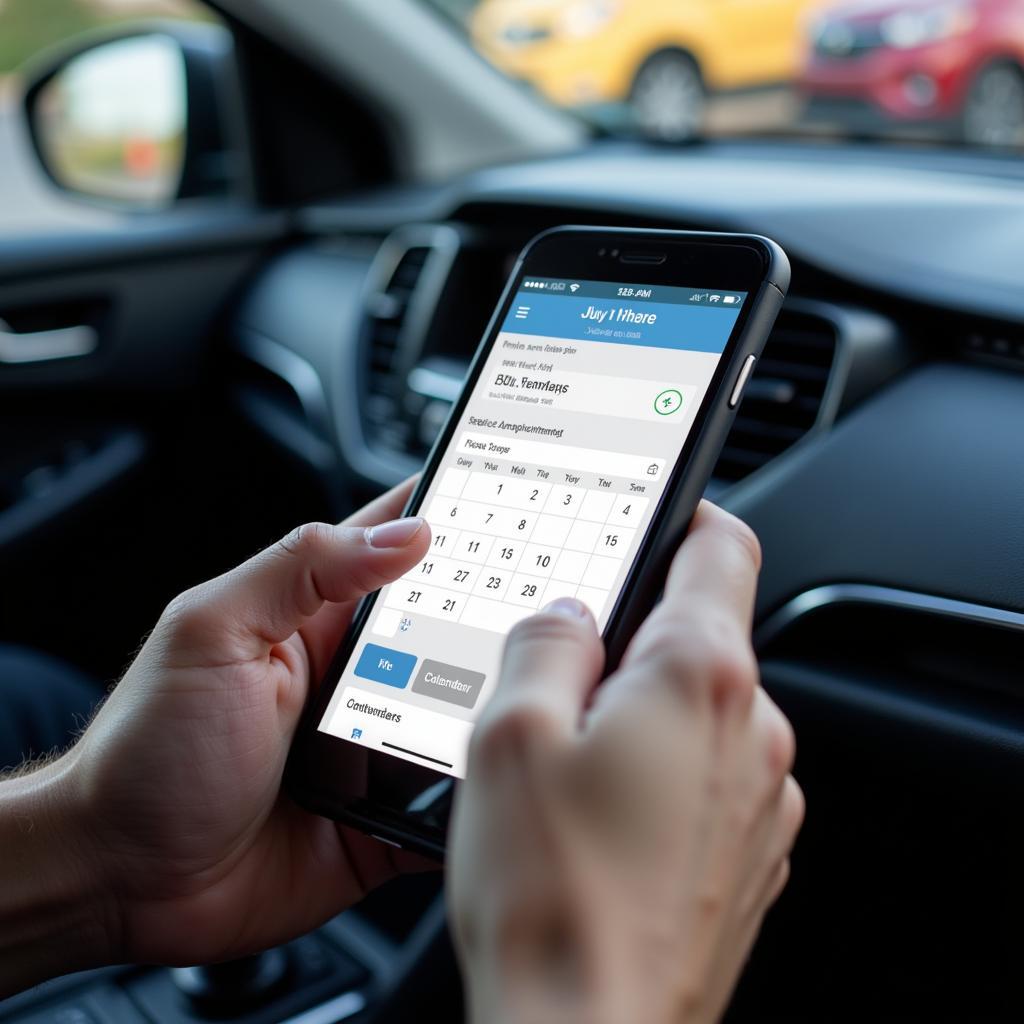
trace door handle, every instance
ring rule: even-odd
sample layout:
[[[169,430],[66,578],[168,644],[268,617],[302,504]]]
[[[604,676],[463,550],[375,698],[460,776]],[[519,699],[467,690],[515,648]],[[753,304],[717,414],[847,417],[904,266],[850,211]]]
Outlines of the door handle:
[[[82,325],[39,332],[19,333],[12,330],[4,321],[0,320],[0,365],[27,364],[89,355],[97,349],[99,341],[98,331],[90,326]]]

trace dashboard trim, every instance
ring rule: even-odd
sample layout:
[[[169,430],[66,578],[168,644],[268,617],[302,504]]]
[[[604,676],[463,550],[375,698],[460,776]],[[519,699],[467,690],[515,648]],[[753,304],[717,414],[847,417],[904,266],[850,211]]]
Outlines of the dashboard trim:
[[[945,618],[953,618],[1024,632],[1024,613],[960,600],[879,585],[850,583],[833,583],[808,590],[791,599],[769,616],[754,630],[754,647],[759,651],[775,640],[796,623],[808,615],[823,608],[846,604],[862,604],[886,607],[897,610],[918,612]]]
[[[321,378],[312,364],[291,348],[248,327],[239,329],[237,347],[239,352],[252,362],[278,377],[293,390],[311,426],[327,441],[331,441],[333,431],[327,398]]]
[[[458,399],[464,383],[465,371],[468,367],[468,362],[461,375],[450,374],[442,371],[424,366],[414,367],[408,376],[408,385],[410,390],[427,398],[453,403]]]
[[[423,247],[431,250],[409,300],[399,338],[392,373],[396,380],[407,381],[420,356],[443,290],[448,281],[463,240],[454,225],[440,223],[403,225],[393,231],[383,240],[367,272],[358,312],[357,343],[353,349],[354,364],[349,367],[353,380],[362,381],[373,307],[384,296],[403,256],[412,248]],[[364,476],[383,486],[391,487],[421,468],[419,462],[401,452],[375,447],[368,441],[360,397],[363,388],[360,384],[356,402],[339,402],[338,442],[348,462]]]
[[[836,337],[835,353],[817,417],[807,436],[812,436],[834,425],[846,408],[861,397],[863,392],[869,393],[892,376],[888,359],[875,380],[874,373],[869,386],[860,385],[856,394],[850,394],[850,384],[862,367],[858,365],[875,352],[866,351],[884,345],[895,361],[903,361],[903,350],[898,326],[889,317],[868,309],[800,296],[787,298],[782,311],[817,317],[833,325]]]
[[[349,991],[320,1004],[286,1020],[281,1024],[333,1024],[349,1018],[362,1011],[368,1005],[365,998],[359,991]]]
[[[363,305],[363,315],[372,315],[372,306],[385,294],[402,259],[413,248],[425,248],[430,251],[419,278],[411,294],[400,334],[394,373],[406,377],[420,355],[437,305],[462,244],[459,233],[452,225],[443,223],[425,223],[399,227],[385,238],[369,269]]]
[[[283,323],[270,333],[242,318],[236,332],[236,348],[246,358],[283,380],[296,395],[314,434],[323,439],[358,478],[381,487],[391,487],[421,469],[421,459],[373,438],[373,429],[364,412],[367,359],[373,316],[390,317],[389,304],[405,302],[405,313],[389,368],[395,400],[424,402],[435,420],[443,416],[443,406],[459,395],[469,360],[429,356],[424,348],[431,331],[437,329],[436,312],[456,261],[475,228],[456,222],[427,222],[402,226],[361,254],[350,283],[338,283],[348,296],[343,309],[332,307],[332,315],[344,314],[337,346],[333,343],[334,333],[318,328],[314,334],[305,323],[294,343]],[[833,360],[815,419],[803,437],[771,462],[736,482],[718,481],[717,495],[743,487],[771,465],[825,436],[850,407],[877,390],[910,363],[910,349],[898,325],[887,315],[861,306],[796,295],[787,299],[783,312],[816,319],[834,338]],[[430,250],[410,291],[399,299],[387,292],[404,254],[414,246]],[[348,264],[324,265],[314,268],[323,288]],[[296,352],[300,344],[321,360]],[[250,318],[264,308],[258,304],[246,314]]]

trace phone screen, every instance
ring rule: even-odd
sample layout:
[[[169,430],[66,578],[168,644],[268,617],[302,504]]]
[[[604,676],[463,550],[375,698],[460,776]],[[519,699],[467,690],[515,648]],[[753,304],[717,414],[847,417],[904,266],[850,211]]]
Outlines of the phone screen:
[[[379,593],[318,727],[326,733],[456,777],[464,777],[471,731],[497,682],[505,637],[514,624],[560,596],[576,597],[588,606],[603,631],[748,296],[746,292],[526,277],[521,282],[419,508],[433,532],[428,554],[411,571]]]

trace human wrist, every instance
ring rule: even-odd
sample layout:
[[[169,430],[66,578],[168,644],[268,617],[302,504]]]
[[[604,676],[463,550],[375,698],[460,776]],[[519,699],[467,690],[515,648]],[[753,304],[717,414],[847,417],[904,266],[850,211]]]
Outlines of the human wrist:
[[[523,941],[501,944],[501,951],[461,950],[469,1024],[618,1024],[625,1019],[640,1024],[713,1024],[719,1018],[703,986],[686,983],[684,966],[663,964],[664,971],[618,943],[606,941],[573,943],[571,951],[554,936],[535,932]],[[614,927],[588,929],[595,939],[602,932],[606,940],[614,931]]]
[[[612,1024],[612,1017],[596,998],[589,998],[584,992],[559,990],[529,978],[518,979],[506,978],[500,984],[493,981],[474,981],[471,976],[466,983],[467,1017],[469,1024],[607,1024]]]
[[[500,985],[468,982],[467,987],[468,1021],[472,1024],[617,1024],[626,1019],[640,1024],[691,1024],[687,1019],[674,1020],[660,1015],[650,1015],[643,1010],[644,996],[639,990],[632,999],[624,999],[622,993],[600,986],[584,989],[574,986],[554,985],[531,978],[507,978]]]
[[[605,971],[591,949],[568,948],[554,937],[535,933],[520,942],[498,944],[501,948],[464,956],[463,960],[469,1024],[617,1024],[623,1020],[633,1020],[640,1024],[679,1024],[662,1018],[649,1018],[638,1012],[644,1000],[642,992],[635,992],[632,997],[623,989],[622,978],[611,964]]]
[[[682,999],[676,1005],[667,1005],[665,1000],[641,983],[630,989],[614,986],[596,986],[589,990],[562,990],[545,985],[538,985],[527,979],[517,982],[510,979],[500,986],[477,983],[467,980],[466,991],[468,1024],[617,1024],[624,1020],[642,1024],[714,1024],[716,1017],[700,1005]]]
[[[117,914],[103,870],[103,859],[72,750],[64,757],[0,782],[0,998],[55,976],[118,961]]]

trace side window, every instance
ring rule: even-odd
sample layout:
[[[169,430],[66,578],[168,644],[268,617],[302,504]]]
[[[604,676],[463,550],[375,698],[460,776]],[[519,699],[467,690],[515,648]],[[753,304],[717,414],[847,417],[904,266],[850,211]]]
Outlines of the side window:
[[[190,139],[188,40],[195,40],[197,49],[211,50],[208,37],[222,37],[228,50],[231,38],[211,10],[197,0],[0,0],[0,222],[29,227],[69,209],[69,203],[86,200],[113,208],[147,209],[162,208],[188,192],[186,152]],[[202,193],[192,182],[192,194]]]

